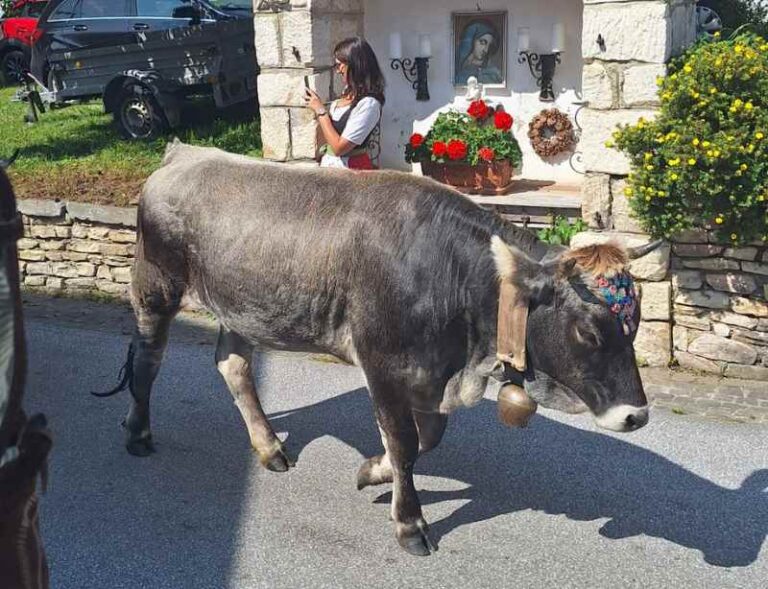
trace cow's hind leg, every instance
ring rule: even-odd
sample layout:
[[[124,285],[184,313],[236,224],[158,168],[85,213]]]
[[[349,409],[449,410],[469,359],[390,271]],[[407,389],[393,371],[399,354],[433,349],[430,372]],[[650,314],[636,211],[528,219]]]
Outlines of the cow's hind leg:
[[[396,537],[401,547],[411,554],[421,556],[429,555],[436,548],[429,539],[427,525],[422,515],[421,507],[413,479],[413,469],[419,453],[419,442],[416,421],[410,405],[402,388],[384,379],[376,379],[368,375],[378,425],[384,434],[386,452],[392,469],[393,487],[391,510],[391,515],[396,527]]]
[[[413,410],[413,415],[418,433],[420,454],[426,453],[436,447],[442,439],[447,423],[448,415],[436,413],[427,413]],[[390,483],[394,480],[389,457],[386,453],[367,459],[361,466],[357,475],[357,487],[359,491],[368,486]],[[382,431],[382,441],[386,444],[384,433]]]
[[[261,463],[270,470],[282,473],[295,464],[275,434],[262,409],[253,380],[251,361],[254,347],[239,335],[221,326],[216,353],[216,361],[218,369],[224,379],[245,422],[252,446],[259,456]]]

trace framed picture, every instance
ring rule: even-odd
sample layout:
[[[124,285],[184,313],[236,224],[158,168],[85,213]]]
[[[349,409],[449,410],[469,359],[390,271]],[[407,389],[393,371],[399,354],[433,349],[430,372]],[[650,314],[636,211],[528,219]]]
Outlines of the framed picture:
[[[507,52],[507,11],[486,12],[477,11],[468,13],[452,13],[452,40],[453,58],[452,77],[453,85],[457,87],[465,86],[469,77],[473,76],[486,87],[497,88],[506,86],[507,78],[506,66]]]

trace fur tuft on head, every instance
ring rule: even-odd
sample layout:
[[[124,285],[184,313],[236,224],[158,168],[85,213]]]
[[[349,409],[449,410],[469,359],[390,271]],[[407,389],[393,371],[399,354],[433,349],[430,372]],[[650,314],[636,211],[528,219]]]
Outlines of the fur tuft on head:
[[[178,137],[174,137],[173,141],[166,144],[166,146],[162,161],[162,165],[166,165],[173,159],[174,153],[178,152],[178,148],[184,145],[184,144]]]
[[[580,270],[592,275],[611,277],[625,270],[628,264],[628,255],[617,243],[608,243],[591,245],[568,251],[562,257],[564,264],[573,260]]]

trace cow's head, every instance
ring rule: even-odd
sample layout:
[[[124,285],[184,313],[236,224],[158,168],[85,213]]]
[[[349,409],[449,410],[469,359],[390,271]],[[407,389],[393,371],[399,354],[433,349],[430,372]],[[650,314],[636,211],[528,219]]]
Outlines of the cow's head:
[[[542,406],[571,413],[591,411],[599,427],[624,432],[638,429],[648,422],[648,406],[634,355],[633,343],[640,317],[639,305],[627,267],[629,259],[643,255],[658,246],[658,242],[628,252],[613,244],[595,245],[564,252],[551,261],[539,263],[494,235],[491,246],[502,287],[500,321],[506,306],[528,309],[524,330],[524,350],[515,359],[524,372],[526,393]],[[521,321],[512,321],[519,330]]]

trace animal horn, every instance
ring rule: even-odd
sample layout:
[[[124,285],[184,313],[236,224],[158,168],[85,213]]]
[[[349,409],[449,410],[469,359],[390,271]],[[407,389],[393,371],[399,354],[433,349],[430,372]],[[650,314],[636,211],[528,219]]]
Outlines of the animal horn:
[[[647,244],[641,246],[633,247],[627,249],[627,255],[630,260],[633,260],[642,257],[655,250],[665,241],[663,239],[659,239],[654,241]]]

